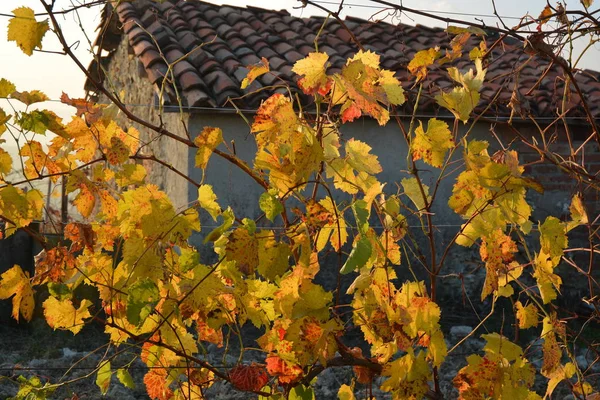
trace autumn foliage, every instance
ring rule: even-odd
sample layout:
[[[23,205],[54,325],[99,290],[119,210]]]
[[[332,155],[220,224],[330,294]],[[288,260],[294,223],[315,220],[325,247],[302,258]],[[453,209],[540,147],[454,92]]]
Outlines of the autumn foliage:
[[[351,365],[356,379],[341,386],[339,398],[353,399],[358,385],[377,385],[395,399],[442,398],[439,371],[452,348],[448,348],[435,288],[440,275],[453,273],[441,252],[436,255],[434,202],[444,202],[465,221],[450,245],[471,248],[486,273],[479,299],[491,302],[491,314],[500,298],[509,298],[514,307],[515,330],[534,330],[543,353],[543,365],[538,369],[527,360],[529,350],[500,333],[471,333],[487,342],[479,353],[466,356],[466,364],[452,380],[461,399],[542,399],[532,388],[537,374],[546,377],[549,396],[560,382],[567,381],[576,396],[599,396],[573,358],[568,323],[555,305],[561,293],[562,279],[557,270],[568,248],[570,232],[590,222],[580,194],[573,195],[567,220],[549,216],[535,230],[528,193],[544,191],[542,186],[526,174],[516,151],[509,146],[493,153],[491,141],[474,139],[459,128],[472,125],[486,73],[485,42],[477,49],[463,49],[464,39],[481,32],[455,29],[452,49],[444,55],[437,49],[420,50],[408,66],[418,89],[432,65],[449,63],[463,51],[471,50],[472,66],[464,70],[445,68],[453,86],[437,91],[435,102],[454,116],[454,123],[433,118],[398,123],[398,134],[407,142],[406,175],[396,183],[377,180],[382,167],[368,142],[341,136],[342,125],[370,116],[380,125],[394,123],[394,109],[409,100],[393,72],[381,67],[377,53],[359,50],[339,73],[328,73],[328,55],[317,50],[293,65],[300,89],[319,106],[316,115],[305,114],[293,96],[276,93],[262,103],[249,128],[258,148],[250,165],[225,150],[223,132],[217,127],[206,127],[191,140],[166,135],[195,150],[195,166],[210,175],[210,158],[225,157],[265,189],[254,202],[264,214],[253,221],[219,200],[210,184],[197,183],[198,202],[177,210],[167,195],[147,179],[139,131],[116,123],[117,113],[126,111],[123,104],[98,105],[64,95],[61,100],[77,109],[71,121],[64,121],[51,111],[27,108],[49,99],[40,91],[18,92],[11,82],[0,80],[0,96],[26,107],[11,114],[0,109],[0,145],[12,134],[23,134],[18,161],[0,146],[0,215],[7,236],[43,217],[46,195],[37,189],[23,190],[23,184],[42,179],[65,180],[65,188],[81,217],[59,228],[64,238],[56,245],[48,244],[37,260],[35,274],[30,277],[17,265],[0,275],[0,299],[12,298],[14,319],[29,321],[34,314],[34,290],[46,285],[51,296],[42,304],[48,326],[78,334],[86,323],[100,323],[113,347],[136,344],[141,359],[149,368],[142,381],[152,399],[198,399],[217,381],[229,382],[235,389],[273,398],[312,398],[311,382],[325,369]],[[40,47],[50,22],[38,22],[30,8],[15,9],[8,36],[28,55]],[[243,325],[251,324],[261,332],[255,346],[263,356],[247,360],[242,348],[237,365],[213,365],[204,352],[207,344],[226,352],[231,341],[240,340]],[[399,280],[399,270],[412,271],[409,255],[421,250],[410,233],[409,220],[420,224],[432,253],[418,258],[430,279]],[[106,394],[113,373],[127,388],[134,384],[126,368],[113,368],[109,358],[98,365],[96,384]],[[314,279],[322,268],[335,269],[338,276],[352,274],[352,284],[329,292]],[[449,169],[458,168],[450,198],[440,198],[437,188]],[[270,74],[268,60],[249,68],[244,87],[263,74]],[[75,295],[82,284],[96,288],[102,304]],[[347,332],[359,330],[366,344],[362,349],[348,346]],[[208,214],[218,226],[210,231],[200,226],[200,213]],[[205,243],[200,248],[190,245],[189,238],[200,231]],[[432,187],[423,182],[423,165],[435,176]],[[337,254],[335,265],[324,265],[322,254]],[[215,263],[202,264],[199,252],[214,255]],[[37,139],[39,134],[51,138],[46,147]],[[383,191],[397,184],[397,192]]]

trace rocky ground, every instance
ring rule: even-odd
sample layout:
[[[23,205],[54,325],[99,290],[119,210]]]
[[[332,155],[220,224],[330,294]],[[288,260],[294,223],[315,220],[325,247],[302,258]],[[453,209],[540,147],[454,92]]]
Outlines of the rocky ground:
[[[54,332],[48,328],[43,320],[37,320],[24,327],[9,323],[0,324],[1,349],[0,354],[0,399],[5,399],[15,395],[18,387],[13,381],[19,374],[28,377],[35,374],[45,381],[66,383],[50,398],[55,399],[99,399],[103,397],[95,383],[96,376],[92,371],[106,355],[115,354],[115,349],[107,349],[105,336],[99,329],[89,325],[80,335],[73,336],[70,332]],[[104,398],[111,399],[148,399],[142,380],[146,370],[145,366],[138,360],[133,352],[124,351],[113,359],[112,366],[123,365],[132,361],[130,371],[136,384],[135,390],[127,389],[113,375],[109,391]],[[465,359],[467,355],[480,352],[485,342],[474,335],[452,353],[440,369],[441,387],[447,399],[453,399],[458,396],[452,385],[452,379],[466,363]],[[340,385],[350,383],[352,374],[351,367],[328,369],[319,376],[315,386],[317,399],[335,399]],[[217,383],[206,394],[207,399],[222,400],[240,400],[253,398],[246,393],[241,393],[225,383]],[[445,334],[449,348],[470,333],[472,327],[458,324]],[[232,355],[227,355],[222,359],[216,348],[208,348],[212,362],[234,365],[238,360]],[[537,347],[533,344],[531,355],[527,355],[530,361],[539,369],[542,361],[540,351],[532,351]],[[592,361],[584,352],[580,350],[577,360],[582,368],[587,368]],[[554,399],[569,398],[567,386],[563,384],[555,392]],[[379,391],[376,383],[372,391],[376,399],[390,399],[389,394]],[[545,389],[546,380],[540,377],[536,383],[536,388],[542,395]],[[357,399],[364,399],[367,395],[366,388],[357,388]],[[596,375],[600,374],[600,366],[596,365],[593,369]]]

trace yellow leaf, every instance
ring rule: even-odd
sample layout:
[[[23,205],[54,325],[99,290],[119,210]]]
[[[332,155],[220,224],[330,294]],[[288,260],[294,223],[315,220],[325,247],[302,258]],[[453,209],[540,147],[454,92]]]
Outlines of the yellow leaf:
[[[419,183],[416,178],[412,177],[413,178],[406,178],[402,179],[401,184],[404,192],[416,206],[419,211],[425,208],[426,204],[430,199],[429,192],[429,187],[423,184],[419,185]],[[422,194],[420,187],[424,188]]]
[[[367,50],[368,51],[359,50],[353,57],[346,62],[349,64],[353,61],[357,61],[359,60],[365,65],[375,69],[380,69],[380,56],[374,52]]]
[[[217,197],[214,193],[211,185],[203,184],[198,189],[198,199],[200,206],[206,210],[210,214],[215,222],[217,218],[221,213],[221,209],[217,201]]]
[[[25,54],[31,56],[35,47],[42,49],[42,40],[46,32],[49,28],[48,21],[37,22],[35,18],[34,12],[31,8],[25,7],[21,7],[13,10],[14,17],[9,20],[8,31],[8,41],[15,41]]]
[[[333,199],[328,197],[319,201],[319,203],[322,206],[332,215],[333,219],[332,221],[324,225],[319,234],[316,246],[317,251],[321,251],[325,246],[329,240],[333,248],[338,252],[346,242],[348,237],[346,223],[341,212],[337,209],[337,220],[336,217],[336,207]]]
[[[560,362],[562,355],[562,350],[557,341],[553,318],[545,316],[543,320],[542,337],[545,340],[542,346],[543,354],[543,361],[541,370],[541,374],[546,377],[550,377],[560,366]]]
[[[442,364],[445,359],[447,355],[447,347],[443,335],[442,331],[438,329],[431,335],[429,345],[428,347],[430,356],[433,360],[433,365],[438,367]]]
[[[223,140],[221,128],[205,127],[201,133],[195,138],[194,142],[198,148],[195,159],[195,165],[200,168],[205,169],[211,156],[213,151]]]
[[[240,272],[246,275],[250,275],[254,273],[259,261],[258,242],[256,236],[253,235],[244,227],[237,228],[229,235],[226,247],[226,256],[228,260],[237,262],[235,263]]]
[[[352,387],[345,384],[344,385],[343,383],[338,391],[337,397],[338,395],[338,400],[355,400],[355,396]]]
[[[527,329],[532,327],[536,327],[539,323],[538,316],[538,310],[536,306],[532,303],[531,303],[524,307],[520,301],[516,301],[516,306],[517,310],[516,314],[519,322],[519,329]]]
[[[5,124],[10,120],[11,116],[6,114],[4,110],[1,107],[0,109],[0,136],[2,136],[2,135],[6,130],[7,129]]]
[[[0,176],[5,175],[11,172],[12,168],[12,159],[9,153],[4,150],[5,149],[0,148]]]
[[[84,319],[90,318],[91,315],[88,309],[92,303],[88,300],[82,300],[78,309],[74,308],[72,301],[68,299],[60,300],[51,296],[43,303],[44,315],[49,326],[53,328],[53,329],[68,330],[75,334],[80,332],[84,325]]]
[[[487,341],[487,343],[484,348],[486,352],[496,355],[500,355],[505,358],[509,361],[513,361],[517,360],[523,356],[523,351],[521,347],[513,343],[505,337],[499,334],[495,333],[481,335],[481,337]]]
[[[28,275],[24,273],[20,266],[14,265],[12,268],[3,273],[0,277],[0,299],[7,299],[14,295],[12,302],[12,317],[19,322],[19,315],[22,315],[26,321],[30,321],[32,317],[34,309],[34,303],[33,292]]]
[[[409,62],[408,67],[409,72],[416,77],[418,82],[426,78],[427,74],[427,68],[433,64],[436,59],[440,57],[440,51],[436,48],[429,48],[431,49],[422,50],[416,53],[412,60]]]
[[[428,121],[427,131],[423,131],[423,126],[421,122],[419,126],[415,131],[415,137],[411,144],[413,155],[413,160],[423,159],[427,163],[435,167],[441,167],[444,161],[447,150],[455,146],[447,123],[433,118]]]
[[[99,367],[97,371],[96,384],[100,389],[102,396],[106,394],[109,388],[112,374],[111,369],[111,365],[110,361],[101,361]]]
[[[249,70],[248,74],[242,81],[241,85],[241,89],[246,89],[255,79],[264,74],[270,71],[269,64],[268,60],[264,57],[261,58],[261,63],[257,65],[252,65],[246,66]]]
[[[575,194],[572,199],[571,205],[569,209],[571,214],[572,221],[567,223],[567,231],[571,230],[577,226],[589,223],[587,212],[586,211],[580,195],[579,194]]]
[[[403,104],[406,100],[403,89],[398,79],[394,77],[394,72],[387,70],[381,70],[380,73],[381,74],[378,83],[383,89],[386,95],[387,99],[389,103],[395,105],[399,105]]]
[[[106,149],[106,158],[110,165],[119,165],[125,163],[129,158],[130,150],[120,138],[113,136],[110,140],[111,146]]]
[[[328,57],[327,53],[313,52],[307,55],[307,57],[296,62],[291,70],[299,75],[303,76],[298,82],[299,85],[306,94],[314,94],[327,85],[328,79],[326,72]]]
[[[146,170],[143,165],[137,164],[126,164],[122,166],[122,170],[116,173],[115,177],[115,181],[120,187],[124,187],[130,185],[142,185],[144,182],[147,174]]]
[[[10,96],[16,89],[15,85],[11,82],[5,79],[6,78],[1,78],[0,81],[0,98],[2,98]]]
[[[475,74],[471,68],[466,74],[460,74],[457,68],[452,67],[448,69],[449,77],[462,86],[453,88],[451,92],[443,92],[435,97],[438,104],[452,112],[456,118],[466,124],[473,110],[479,102],[480,98],[479,91],[481,88],[486,71],[482,67],[481,59],[477,59],[475,62],[477,74]]]
[[[540,25],[543,25],[549,21],[551,15],[554,14],[554,13],[550,7],[549,5],[546,5],[538,17],[538,18],[540,21]]]
[[[576,366],[569,362],[563,366],[559,364],[553,372],[547,376],[549,379],[545,396],[545,398],[549,398],[558,384],[564,380],[569,379],[575,374],[576,370]]]
[[[257,235],[260,250],[258,255],[259,259],[258,272],[264,277],[270,281],[274,281],[278,277],[283,275],[289,269],[289,258],[292,253],[289,245],[283,242],[276,242],[274,233],[271,231],[262,231]]]
[[[382,168],[378,161],[378,157],[370,152],[372,149],[369,145],[353,138],[346,142],[345,148],[348,162],[356,171],[363,171],[371,175],[381,173]]]

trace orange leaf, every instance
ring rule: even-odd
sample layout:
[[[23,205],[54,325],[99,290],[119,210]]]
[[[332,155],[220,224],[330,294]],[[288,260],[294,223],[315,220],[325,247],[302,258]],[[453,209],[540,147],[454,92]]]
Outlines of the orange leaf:
[[[145,375],[143,380],[146,386],[146,390],[148,394],[151,399],[165,400],[169,400],[173,396],[173,392],[167,385],[166,379],[167,375],[166,369],[156,368],[152,369]]]
[[[253,362],[251,365],[240,365],[235,367],[229,371],[229,377],[232,384],[238,389],[244,391],[259,391],[268,381],[268,377],[265,368]]]

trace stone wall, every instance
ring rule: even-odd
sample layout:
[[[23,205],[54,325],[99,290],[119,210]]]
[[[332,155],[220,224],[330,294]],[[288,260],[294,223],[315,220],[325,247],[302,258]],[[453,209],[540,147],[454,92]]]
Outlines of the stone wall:
[[[186,129],[188,121],[188,113],[171,112],[161,111],[155,106],[157,95],[157,91],[147,79],[138,59],[131,55],[129,46],[125,37],[120,44],[112,58],[107,71],[104,83],[107,89],[117,94],[122,93],[122,100],[130,111],[143,120],[147,121],[154,125],[162,125],[171,132],[181,137],[186,137]],[[139,130],[142,145],[141,154],[152,155],[161,160],[168,161],[172,167],[184,173],[188,172],[187,146],[170,138],[162,136],[154,131],[137,123],[132,123],[121,112],[117,120],[123,128],[132,126]],[[170,169],[153,161],[146,160],[142,161],[148,172],[148,181],[157,185],[169,195],[177,208],[185,207],[187,203],[187,182]],[[110,103],[105,95],[99,98],[99,103]]]

